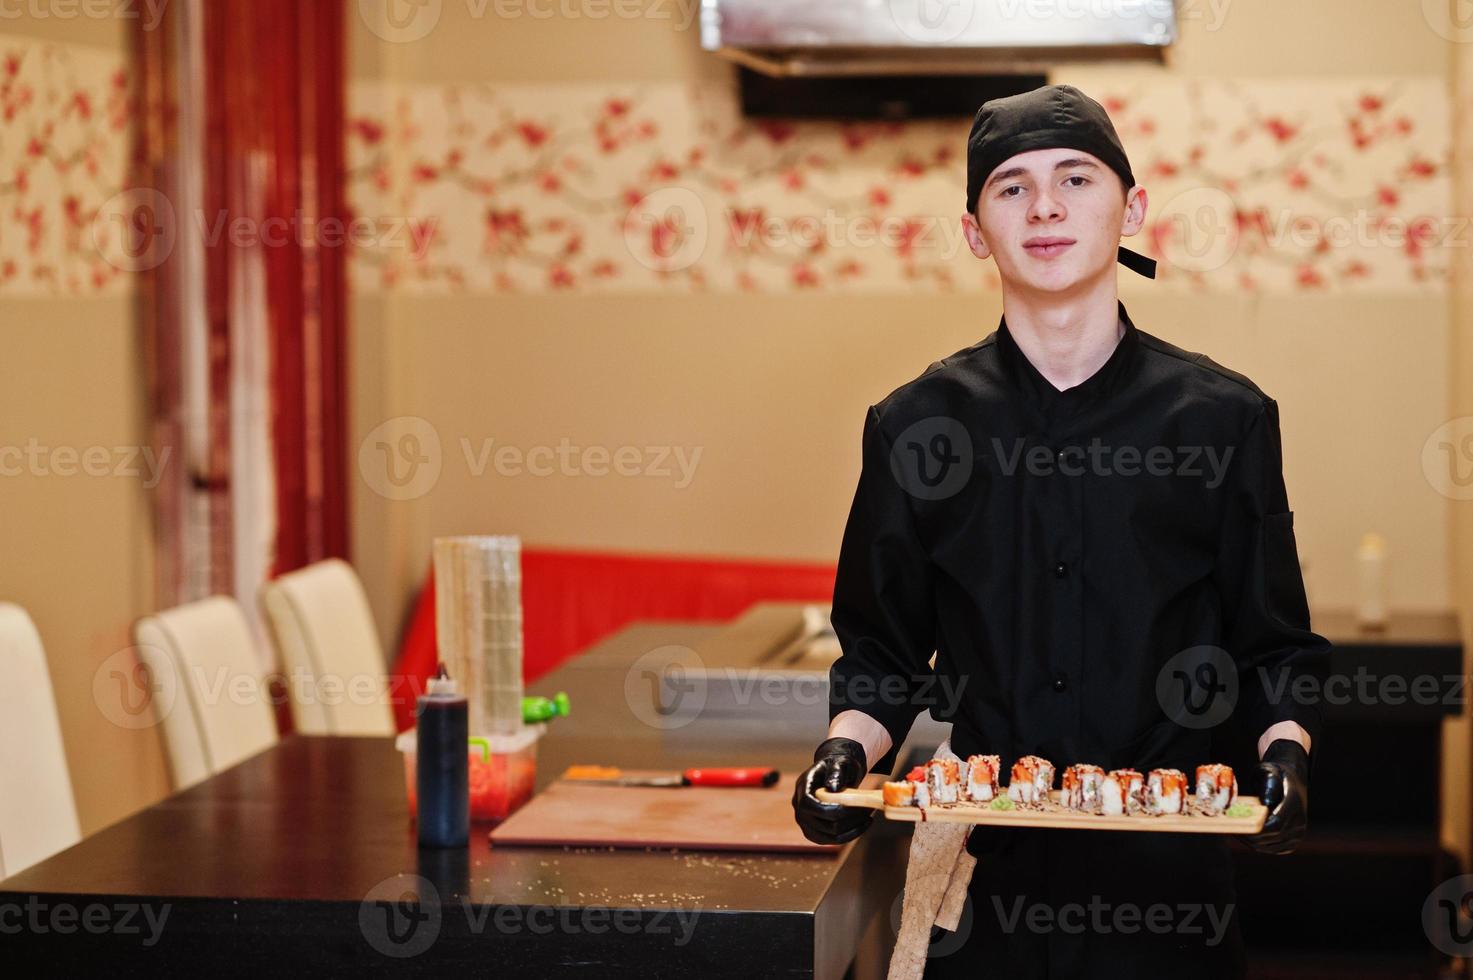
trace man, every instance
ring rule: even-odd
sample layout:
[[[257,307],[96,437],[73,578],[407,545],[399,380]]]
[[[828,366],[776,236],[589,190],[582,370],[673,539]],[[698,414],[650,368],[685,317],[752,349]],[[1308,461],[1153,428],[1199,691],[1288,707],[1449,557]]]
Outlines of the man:
[[[1118,245],[1143,226],[1148,202],[1104,109],[1072,86],[1055,85],[983,104],[969,133],[966,236],[974,255],[995,260],[1002,282],[1003,316],[995,332],[927,369],[868,410],[863,433],[862,470],[841,546],[831,618],[843,651],[831,670],[830,731],[794,791],[796,818],[810,840],[842,843],[864,831],[875,811],[820,803],[812,790],[854,787],[871,771],[890,774],[912,721],[922,709],[951,725],[954,752],[1001,754],[1004,772],[1022,755],[1140,770],[1236,761],[1244,792],[1259,794],[1271,811],[1263,831],[1246,842],[1268,852],[1290,852],[1307,828],[1309,759],[1320,721],[1315,707],[1292,697],[1296,679],[1323,674],[1328,643],[1311,630],[1282,472],[1277,404],[1245,376],[1137,329],[1117,296],[1116,262],[1153,279],[1154,262]],[[1240,977],[1244,969],[1227,842],[1215,835],[976,828],[966,844],[978,860],[958,949],[946,956],[934,941],[926,976],[1080,977]]]

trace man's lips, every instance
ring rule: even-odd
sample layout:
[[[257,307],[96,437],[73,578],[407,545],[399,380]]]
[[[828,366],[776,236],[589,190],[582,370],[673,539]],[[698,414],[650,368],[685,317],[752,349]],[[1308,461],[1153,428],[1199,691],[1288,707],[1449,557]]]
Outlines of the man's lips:
[[[1032,256],[1044,258],[1055,256],[1065,251],[1075,243],[1073,239],[1051,236],[1041,236],[1026,240],[1023,244],[1026,251]]]

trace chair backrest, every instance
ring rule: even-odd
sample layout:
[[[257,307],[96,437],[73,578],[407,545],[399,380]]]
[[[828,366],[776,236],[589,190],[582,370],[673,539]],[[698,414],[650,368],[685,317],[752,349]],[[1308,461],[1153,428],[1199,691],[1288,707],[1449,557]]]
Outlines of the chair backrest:
[[[388,699],[386,663],[364,589],[352,567],[339,559],[329,559],[281,576],[262,587],[261,600],[287,675],[294,725],[302,734],[365,735],[393,735],[396,730]]]
[[[0,878],[14,874],[79,841],[81,835],[52,685],[41,639],[26,611],[10,603],[0,603],[0,698]]]
[[[232,597],[215,596],[142,618],[133,627],[140,659],[156,678],[171,675],[176,681],[174,698],[167,704],[156,702],[175,789],[183,789],[273,746],[279,738],[254,639],[242,609]]]

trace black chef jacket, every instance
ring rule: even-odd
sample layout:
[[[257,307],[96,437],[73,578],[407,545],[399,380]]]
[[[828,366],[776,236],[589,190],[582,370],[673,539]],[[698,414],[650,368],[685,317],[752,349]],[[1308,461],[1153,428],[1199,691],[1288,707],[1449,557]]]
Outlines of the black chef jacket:
[[[1283,477],[1277,403],[1243,375],[1138,330],[1120,302],[1121,339],[1103,366],[1082,383],[1060,392],[1022,355],[1003,320],[987,338],[933,364],[869,409],[863,431],[861,474],[841,544],[830,619],[843,651],[830,670],[830,715],[856,708],[882,723],[893,745],[871,768],[888,774],[918,712],[953,723],[952,748],[959,754],[999,754],[1004,772],[1020,755],[1041,754],[1062,770],[1074,762],[1143,770],[1227,761],[1241,772],[1258,758],[1253,745],[1269,724],[1292,719],[1316,738],[1321,724],[1314,699],[1294,695],[1299,677],[1323,679],[1329,643],[1311,629]],[[982,860],[972,893],[1005,887],[1007,873],[1035,881],[1029,900],[1116,894],[1135,870],[1158,882],[1185,872],[1197,901],[1231,903],[1231,874],[1221,837],[1040,831],[1006,833],[977,827],[967,844]],[[1119,937],[1080,942],[1051,933],[1048,954],[1030,946],[1003,976],[1073,976],[1083,957],[1105,948],[1119,962],[1144,944]],[[1236,975],[1221,960],[1183,961],[1177,948],[1129,969],[1197,962],[1210,975]]]

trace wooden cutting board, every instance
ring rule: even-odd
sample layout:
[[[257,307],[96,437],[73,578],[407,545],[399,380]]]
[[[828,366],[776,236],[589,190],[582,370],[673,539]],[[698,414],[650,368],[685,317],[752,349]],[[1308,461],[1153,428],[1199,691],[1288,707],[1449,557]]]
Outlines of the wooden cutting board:
[[[581,784],[575,780],[555,781],[490,833],[493,846],[586,846],[639,848],[652,847],[821,853],[837,853],[840,846],[815,844],[805,839],[795,822],[791,800],[796,774],[784,773],[772,787],[721,788],[709,787],[656,788]],[[623,776],[655,775],[635,770],[623,770]]]

